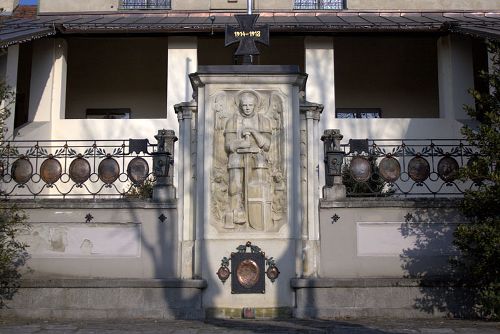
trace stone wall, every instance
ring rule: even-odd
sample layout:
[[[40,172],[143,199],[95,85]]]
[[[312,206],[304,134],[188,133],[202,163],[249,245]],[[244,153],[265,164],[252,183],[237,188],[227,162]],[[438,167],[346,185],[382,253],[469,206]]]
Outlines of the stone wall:
[[[30,229],[19,238],[29,244],[28,251],[31,257],[28,263],[29,269],[24,278],[127,278],[158,279],[178,277],[178,264],[177,255],[178,243],[176,202],[159,204],[142,201],[101,200],[97,201],[67,200],[17,202],[16,205],[24,210],[29,217]],[[11,203],[2,203],[3,206]]]
[[[350,199],[342,202],[324,201],[320,202],[321,269],[321,277],[349,278],[362,277],[415,277],[423,274],[432,275],[448,275],[448,258],[456,253],[452,246],[452,234],[457,225],[466,221],[458,212],[457,201],[446,199],[397,200],[373,197],[374,198]]]

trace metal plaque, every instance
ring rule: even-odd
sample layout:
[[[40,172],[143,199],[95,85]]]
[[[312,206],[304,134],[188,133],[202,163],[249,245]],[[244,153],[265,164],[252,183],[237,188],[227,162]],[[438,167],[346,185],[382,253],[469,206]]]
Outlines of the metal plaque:
[[[392,157],[385,157],[380,161],[379,166],[379,173],[382,178],[387,182],[393,183],[397,180],[399,179],[401,172],[401,168],[400,164],[397,159],[396,159]]]
[[[149,165],[145,159],[138,157],[134,157],[129,163],[127,169],[127,174],[129,178],[135,185],[139,185],[144,183],[149,174]]]
[[[467,165],[467,167],[472,170],[470,171],[474,174],[471,178],[474,182],[479,183],[483,181],[487,176],[489,172],[489,169],[487,163],[482,159],[477,156],[473,156],[472,158],[468,160]]]
[[[48,158],[41,164],[40,171],[41,178],[44,182],[48,184],[52,184],[58,181],[62,174],[62,167],[60,163],[57,159],[52,158]]]
[[[265,293],[265,256],[260,253],[233,253],[231,256],[231,272],[233,276],[231,282],[232,293],[244,294],[257,293]]]
[[[409,163],[408,166],[408,172],[411,179],[419,183],[424,181],[429,177],[430,173],[430,166],[426,159],[422,157],[418,156],[412,158]]]
[[[81,158],[77,158],[71,162],[69,169],[69,175],[72,181],[78,184],[82,184],[89,179],[91,172],[91,167],[89,163],[86,159],[79,157]]]
[[[238,281],[242,286],[246,288],[250,288],[257,284],[259,278],[260,270],[258,266],[255,261],[248,259],[241,261],[236,270],[236,274]]]
[[[361,182],[365,182],[368,181],[372,173],[370,163],[366,158],[359,156],[355,156],[351,161],[349,169],[350,169],[350,173],[352,177],[355,181]]]
[[[453,158],[449,156],[445,156],[438,162],[438,166],[437,167],[438,173],[442,180],[446,182],[451,182],[455,180],[458,176],[459,172],[459,165],[457,161]]]
[[[105,158],[105,159],[101,161],[98,167],[98,175],[101,180],[106,184],[111,184],[117,180],[119,176],[120,172],[120,168],[118,163],[115,159],[111,158]]]
[[[32,165],[27,158],[20,158],[15,161],[12,165],[11,170],[12,179],[19,184],[23,184],[29,181],[30,180],[33,173],[33,169]]]

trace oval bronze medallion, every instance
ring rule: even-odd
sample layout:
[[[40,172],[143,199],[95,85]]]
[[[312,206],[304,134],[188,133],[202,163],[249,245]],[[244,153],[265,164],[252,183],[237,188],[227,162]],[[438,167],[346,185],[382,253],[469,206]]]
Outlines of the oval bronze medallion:
[[[48,158],[50,159],[47,159],[41,164],[40,171],[41,178],[44,182],[48,184],[52,184],[58,181],[61,176],[62,172],[62,168],[60,162],[56,159],[52,158]]]
[[[448,156],[444,156],[438,163],[437,167],[438,173],[441,179],[446,182],[451,182],[455,180],[458,176],[459,169],[459,165],[457,161],[453,158]]]
[[[415,181],[416,182],[422,182],[426,180],[429,176],[430,174],[430,166],[426,159],[423,158],[423,157],[417,156],[413,158],[409,161],[408,168],[408,173],[411,179]]]
[[[238,281],[242,286],[246,288],[250,288],[254,286],[258,282],[260,270],[256,262],[250,259],[246,259],[241,262],[238,266],[236,270],[236,274]]]
[[[473,156],[472,158],[468,160],[467,165],[468,169],[469,168],[473,175],[471,179],[475,182],[478,183],[483,181],[487,176],[489,172],[489,169],[487,163],[482,159],[477,156]]]
[[[24,158],[20,158],[15,161],[12,165],[11,171],[12,179],[19,184],[23,184],[27,182],[31,179],[33,173],[33,169],[32,165],[29,161],[29,160]]]
[[[380,161],[379,166],[379,173],[382,178],[387,182],[393,183],[394,182],[399,179],[401,173],[401,169],[400,164],[397,159],[396,159],[392,157],[385,157]]]
[[[127,174],[129,178],[134,184],[138,185],[144,183],[149,173],[149,166],[145,159],[138,157],[134,157],[129,163],[127,169]]]
[[[89,179],[91,172],[91,167],[89,163],[86,159],[82,158],[77,158],[71,162],[69,169],[69,174],[72,181],[78,184],[82,184]]]
[[[349,169],[350,169],[350,173],[352,177],[355,181],[361,182],[365,182],[368,181],[371,175],[371,169],[370,162],[366,158],[359,156],[355,156],[351,161]]]
[[[118,163],[115,159],[111,158],[107,158],[103,160],[99,163],[98,170],[98,174],[100,179],[106,184],[111,184],[117,180],[119,176],[120,172],[119,164]]]

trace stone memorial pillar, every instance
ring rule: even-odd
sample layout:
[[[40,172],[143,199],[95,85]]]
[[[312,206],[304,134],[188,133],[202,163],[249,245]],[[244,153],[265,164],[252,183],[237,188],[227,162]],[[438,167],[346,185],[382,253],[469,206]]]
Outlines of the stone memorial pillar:
[[[245,307],[275,310],[284,307],[293,307],[294,298],[290,283],[291,278],[317,275],[319,238],[317,204],[318,175],[316,171],[320,144],[318,128],[321,105],[300,101],[306,78],[295,66],[271,66],[242,65],[238,66],[201,66],[196,73],[190,75],[196,101],[175,105],[180,124],[180,132],[179,185],[179,222],[181,226],[182,261],[181,276],[207,279],[208,285],[203,298],[205,308],[217,310],[240,309]],[[250,244],[265,253],[279,269],[279,278],[266,281],[260,293],[244,293],[235,298],[230,285],[222,283],[216,275],[222,259],[237,251],[236,247]],[[245,279],[233,274],[232,279]]]

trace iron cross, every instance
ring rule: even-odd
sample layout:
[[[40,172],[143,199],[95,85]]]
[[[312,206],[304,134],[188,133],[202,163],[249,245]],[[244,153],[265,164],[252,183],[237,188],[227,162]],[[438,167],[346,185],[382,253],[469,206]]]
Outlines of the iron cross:
[[[252,56],[260,54],[254,42],[258,42],[265,45],[269,45],[269,28],[267,25],[256,27],[255,24],[259,16],[258,14],[251,14],[249,15],[235,15],[236,20],[238,21],[239,27],[230,26],[226,26],[225,39],[225,45],[226,47],[239,41],[239,45],[235,53],[236,56],[243,56],[243,64],[252,64]]]

